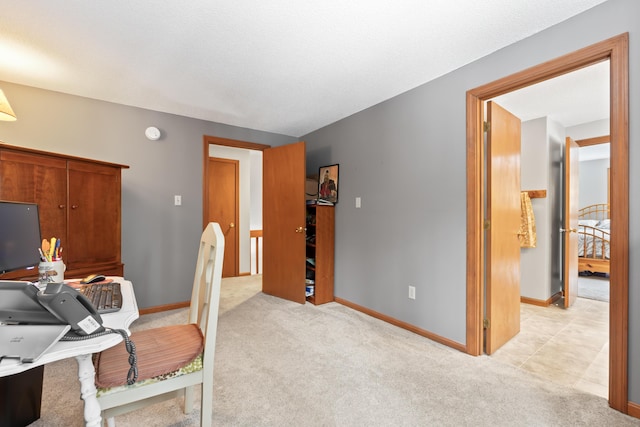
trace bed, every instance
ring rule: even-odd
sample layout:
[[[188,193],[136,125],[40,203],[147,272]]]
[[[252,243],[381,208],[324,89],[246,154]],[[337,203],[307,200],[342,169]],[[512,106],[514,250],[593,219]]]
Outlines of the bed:
[[[583,208],[579,210],[578,246],[579,256],[579,264],[578,268],[579,272],[602,273],[609,274],[610,248],[610,217],[609,204],[595,204]]]

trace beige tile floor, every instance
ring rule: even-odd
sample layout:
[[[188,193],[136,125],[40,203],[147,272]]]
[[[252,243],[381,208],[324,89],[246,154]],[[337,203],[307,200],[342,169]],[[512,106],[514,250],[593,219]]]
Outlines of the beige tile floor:
[[[513,365],[554,382],[559,383],[606,398],[608,397],[609,303],[583,298],[578,298],[575,304],[567,310],[556,306],[543,307],[521,303],[521,332],[492,355],[493,359]]]

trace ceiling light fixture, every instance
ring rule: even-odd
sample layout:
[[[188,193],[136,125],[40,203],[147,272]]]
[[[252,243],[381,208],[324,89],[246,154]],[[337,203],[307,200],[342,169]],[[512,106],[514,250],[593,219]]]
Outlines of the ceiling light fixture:
[[[0,121],[13,121],[17,120],[16,116],[3,92],[0,88]]]

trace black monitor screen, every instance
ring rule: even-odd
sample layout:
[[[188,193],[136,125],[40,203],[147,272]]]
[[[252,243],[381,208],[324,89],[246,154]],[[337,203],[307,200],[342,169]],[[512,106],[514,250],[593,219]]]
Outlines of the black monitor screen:
[[[37,204],[0,201],[0,274],[10,271],[36,266],[40,261],[38,249],[41,245],[41,240],[38,208]]]

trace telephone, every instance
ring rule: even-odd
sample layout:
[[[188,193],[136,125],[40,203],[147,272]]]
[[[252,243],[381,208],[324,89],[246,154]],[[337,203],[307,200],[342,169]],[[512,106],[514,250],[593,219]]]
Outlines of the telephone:
[[[78,336],[66,335],[62,339],[66,341],[75,341],[87,339],[111,333],[117,333],[121,335],[128,353],[130,367],[126,381],[130,385],[136,382],[138,375],[135,345],[130,339],[126,330],[105,328],[101,317],[89,300],[75,289],[63,283],[48,283],[43,290],[29,282],[0,280],[0,323],[15,324],[69,324],[72,331]]]
[[[0,322],[12,324],[69,324],[76,335],[85,336],[104,331],[101,316],[86,297],[71,287],[63,283],[48,283],[44,289],[40,289],[30,282],[10,281],[0,281]]]
[[[45,289],[38,292],[37,297],[39,303],[63,323],[69,324],[74,332],[79,335],[89,335],[98,332],[104,331],[101,317],[89,300],[83,295],[71,287],[63,283],[48,283]]]

